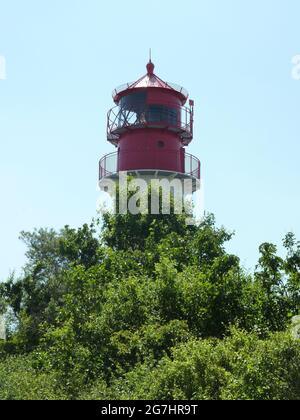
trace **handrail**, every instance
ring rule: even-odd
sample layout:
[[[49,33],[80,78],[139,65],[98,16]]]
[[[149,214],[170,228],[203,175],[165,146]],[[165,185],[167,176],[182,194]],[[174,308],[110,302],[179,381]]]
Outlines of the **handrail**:
[[[112,95],[113,98],[122,92],[125,91],[131,87],[135,82],[130,82],[132,83],[126,83],[119,86],[113,90]]]
[[[169,82],[164,82],[169,88],[181,94],[187,98],[188,98],[189,94],[189,92],[183,87],[177,84]],[[112,97],[114,98],[121,93],[131,88],[133,88],[133,85],[137,82],[133,82],[129,83],[126,83],[121,85],[114,89],[112,93]]]
[[[185,153],[185,174],[186,174],[195,178],[200,179],[201,177],[201,163],[199,159],[191,154],[187,153]]]
[[[118,173],[119,172],[118,157],[118,152],[113,152],[102,157],[99,163],[99,178],[100,180],[104,178],[109,177]],[[196,157],[188,153],[185,153],[185,168],[183,174],[197,179],[201,179],[201,165],[200,160]]]
[[[130,109],[120,106],[115,106],[108,112],[107,123],[107,139],[116,145],[121,135],[122,134],[129,129],[140,128],[163,128],[179,134],[186,146],[193,139],[193,109],[182,106],[178,107],[174,107],[174,104],[147,104],[139,109],[138,115],[135,109]],[[161,107],[161,110],[155,113],[153,106]]]
[[[113,152],[102,157],[99,163],[99,178],[100,180],[104,178],[112,175],[118,172],[118,152]]]

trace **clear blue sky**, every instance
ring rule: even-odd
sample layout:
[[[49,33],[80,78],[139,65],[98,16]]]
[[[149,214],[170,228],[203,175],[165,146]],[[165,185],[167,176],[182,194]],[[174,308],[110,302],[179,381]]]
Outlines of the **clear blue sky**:
[[[66,224],[78,226],[95,216],[97,193],[96,188],[98,158],[113,149],[106,141],[106,111],[112,106],[111,89],[124,82],[131,81],[144,74],[148,50],[151,45],[157,74],[164,79],[181,84],[189,90],[196,104],[196,120],[195,139],[189,150],[201,158],[205,185],[205,205],[207,210],[215,213],[218,223],[237,231],[229,250],[239,255],[246,267],[254,267],[260,242],[271,241],[280,244],[284,234],[292,229],[300,239],[300,161],[300,82],[291,79],[292,57],[300,53],[300,0],[236,0],[136,1],[64,0],[40,1],[0,0],[0,55],[6,56],[7,81],[0,80],[0,178],[1,194],[0,217],[0,279],[4,279],[11,270],[20,268],[24,262],[24,248],[18,240],[18,232],[36,227],[62,227]]]

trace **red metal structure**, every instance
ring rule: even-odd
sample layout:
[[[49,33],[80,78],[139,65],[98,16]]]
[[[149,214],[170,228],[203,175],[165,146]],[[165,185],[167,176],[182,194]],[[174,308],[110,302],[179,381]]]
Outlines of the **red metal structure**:
[[[187,108],[188,93],[184,88],[165,82],[154,74],[154,65],[150,60],[147,66],[147,74],[135,82],[124,85],[114,90],[113,97],[116,106],[108,112],[107,129],[107,138],[118,150],[114,153],[105,156],[100,160],[99,171],[99,178],[117,178],[120,171],[124,171],[141,176],[163,178],[170,177],[175,178],[200,180],[200,160],[187,153],[185,149],[193,139],[194,103],[191,99]]]

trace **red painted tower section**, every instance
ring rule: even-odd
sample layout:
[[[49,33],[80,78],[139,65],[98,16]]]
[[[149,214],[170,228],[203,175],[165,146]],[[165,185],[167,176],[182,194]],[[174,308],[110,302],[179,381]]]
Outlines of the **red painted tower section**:
[[[107,138],[118,150],[117,152],[106,156],[100,160],[100,180],[107,177],[117,177],[120,171],[124,171],[159,177],[177,177],[182,179],[191,178],[196,180],[200,179],[200,162],[197,158],[186,153],[186,148],[193,138],[194,102],[189,100],[189,107],[185,106],[188,99],[188,93],[184,88],[162,81],[154,72],[154,65],[150,60],[147,66],[147,74],[134,83],[124,85],[113,92],[113,98],[116,106],[108,112]]]

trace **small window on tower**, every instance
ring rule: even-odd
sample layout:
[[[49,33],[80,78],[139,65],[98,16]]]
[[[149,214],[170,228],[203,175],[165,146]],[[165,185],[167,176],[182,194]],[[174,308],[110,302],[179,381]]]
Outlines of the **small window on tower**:
[[[158,141],[157,145],[159,149],[160,148],[164,148],[165,146],[165,145],[164,141]]]

